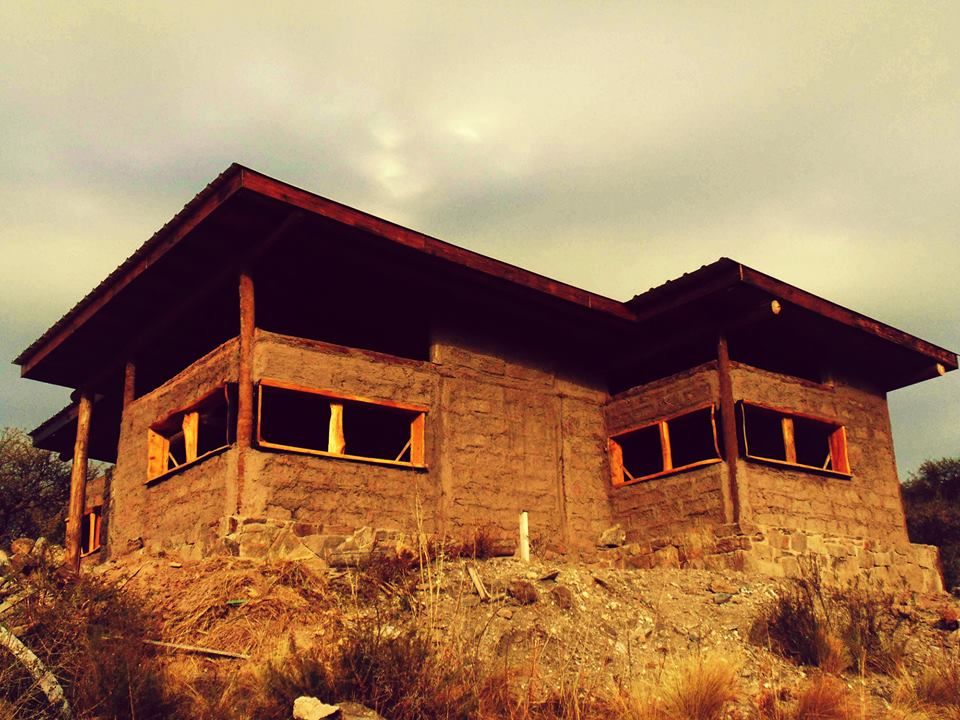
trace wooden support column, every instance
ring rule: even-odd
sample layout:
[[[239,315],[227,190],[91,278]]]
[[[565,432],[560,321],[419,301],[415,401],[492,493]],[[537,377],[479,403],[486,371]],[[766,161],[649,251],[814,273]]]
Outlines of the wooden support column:
[[[735,410],[728,343],[725,335],[721,335],[718,340],[717,350],[719,385],[721,429],[723,444],[724,461],[727,469],[727,482],[724,490],[726,522],[731,523],[741,523],[741,498],[737,475],[738,447]]]
[[[238,450],[237,466],[238,470],[236,504],[236,512],[240,514],[245,476],[245,454],[252,444],[254,420],[253,355],[255,337],[255,304],[253,279],[248,271],[242,271],[239,276],[239,316],[240,320],[239,337],[237,432],[236,438]]]
[[[75,572],[79,572],[81,545],[81,528],[86,499],[86,484],[88,468],[88,454],[92,401],[92,391],[84,390],[80,392],[76,436],[72,462],[70,494],[66,532],[66,544],[67,566]]]
[[[136,363],[131,359],[126,362],[124,369],[124,378],[122,406],[125,410],[129,404],[136,398]]]

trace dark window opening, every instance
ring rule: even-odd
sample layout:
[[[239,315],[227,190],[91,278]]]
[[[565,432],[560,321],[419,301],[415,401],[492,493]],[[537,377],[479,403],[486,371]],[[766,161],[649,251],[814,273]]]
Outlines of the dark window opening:
[[[611,468],[614,485],[622,485],[672,472],[720,461],[713,406],[708,406],[675,417],[667,418],[610,439]]]
[[[705,408],[698,411],[672,419],[667,422],[671,449],[672,463],[674,467],[684,467],[703,460],[719,457],[712,408]]]
[[[220,387],[191,407],[173,414],[148,430],[148,481],[161,476],[168,472],[196,461],[232,443],[235,435],[236,384],[231,383]]]
[[[324,396],[267,386],[260,386],[260,438],[263,442],[320,451],[327,451],[330,421],[330,399]]]
[[[81,546],[80,551],[81,557],[90,554],[101,548],[102,506],[97,505],[92,508],[81,517]]]
[[[846,432],[843,426],[836,423],[776,409],[763,407],[741,402],[741,429],[746,457],[793,466],[832,472],[849,476],[851,472],[847,452]]]
[[[749,456],[786,461],[786,456],[782,425],[782,415],[778,413],[751,405],[744,404],[743,407],[746,444]]]
[[[794,429],[794,439],[796,450],[796,460],[798,464],[827,469],[832,469],[831,447],[830,438],[836,428],[829,424],[801,417],[794,417],[793,421]]]
[[[615,439],[622,449],[623,467],[627,480],[636,479],[664,471],[659,425],[654,425],[630,433]]]
[[[273,381],[264,380],[259,387],[258,443],[261,447],[300,451],[323,455],[418,466],[424,466],[424,444],[425,410],[393,403],[343,396],[313,389],[292,387]]]

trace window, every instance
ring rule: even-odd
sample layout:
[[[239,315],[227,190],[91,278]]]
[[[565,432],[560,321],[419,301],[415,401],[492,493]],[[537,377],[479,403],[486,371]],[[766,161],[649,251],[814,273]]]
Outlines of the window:
[[[740,406],[741,427],[745,457],[756,460],[811,469],[850,477],[851,472],[848,459],[845,427],[830,421],[741,401]]]
[[[207,457],[230,445],[235,433],[233,411],[235,405],[236,384],[230,384],[218,388],[189,408],[177,412],[148,429],[148,482]]]
[[[613,485],[621,486],[675,472],[721,461],[717,437],[714,406],[709,405],[678,415],[662,419],[610,438],[609,445]]]
[[[101,545],[101,532],[102,506],[94,506],[82,516],[81,523],[81,547],[80,551],[81,557],[88,555],[100,549]]]
[[[426,407],[366,399],[329,391],[307,388],[272,380],[262,380],[259,386],[258,403],[257,440],[260,447],[404,466],[425,467],[424,438]]]

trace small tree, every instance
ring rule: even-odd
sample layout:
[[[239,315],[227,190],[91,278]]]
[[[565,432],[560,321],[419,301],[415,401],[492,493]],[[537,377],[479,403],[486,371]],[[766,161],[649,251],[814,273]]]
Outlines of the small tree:
[[[34,448],[30,438],[23,430],[8,427],[0,430],[0,547],[7,547],[12,540],[23,536],[35,538],[42,535],[58,543],[63,543],[65,525],[64,521],[69,494],[71,463],[61,461],[54,453]]]
[[[941,553],[945,582],[948,588],[960,584],[960,457],[925,461],[918,470],[910,475],[904,486],[903,494],[909,532],[910,541],[939,546]]]

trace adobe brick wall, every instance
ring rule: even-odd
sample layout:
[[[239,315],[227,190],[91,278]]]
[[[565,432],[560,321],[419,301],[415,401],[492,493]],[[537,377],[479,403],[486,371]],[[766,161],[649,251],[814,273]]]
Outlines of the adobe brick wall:
[[[612,518],[625,529],[628,542],[640,542],[668,536],[674,536],[723,524],[725,520],[723,485],[726,470],[722,462],[610,490]],[[716,363],[711,362],[624,392],[613,398],[604,409],[606,423],[610,436],[647,423],[710,403],[718,403],[719,385]]]
[[[559,366],[557,359],[527,348],[522,354],[495,335],[472,332],[469,338],[452,328],[439,326],[435,331],[431,359],[437,366],[440,379],[439,482],[441,490],[440,513],[452,534],[469,534],[469,528],[493,524],[503,535],[516,537],[518,512],[528,510],[531,538],[536,543],[559,550],[592,550],[601,531],[610,524],[606,440],[601,406],[609,396],[598,381],[578,375],[576,370]]]
[[[168,547],[213,548],[220,519],[230,512],[229,481],[236,476],[236,449],[230,449],[149,485],[145,485],[147,466],[147,431],[150,425],[177,410],[197,401],[214,388],[237,379],[237,340],[233,339],[223,344],[153,391],[134,400],[124,411],[121,427],[117,461],[111,481],[108,540],[108,548],[111,553],[125,553],[128,541],[140,538],[146,543],[157,543]]]
[[[312,522],[345,533],[364,526],[389,529],[415,528],[418,495],[426,530],[432,531],[438,491],[428,472],[407,468],[252,448],[245,457],[245,478],[240,515]],[[427,415],[426,452],[428,468],[436,465],[436,401],[439,377],[430,363],[398,358],[257,330],[254,358],[254,380],[277,379],[317,389],[333,390],[374,399],[425,405],[433,410]]]
[[[770,466],[740,459],[738,477],[744,499],[744,517],[762,527],[802,530],[810,533],[870,539],[890,545],[907,545],[908,539],[895,462],[887,403],[883,393],[843,383],[820,384],[773,373],[738,363],[732,363],[734,397],[834,420],[846,427],[849,459],[853,475],[850,479],[826,477],[812,472]]]

